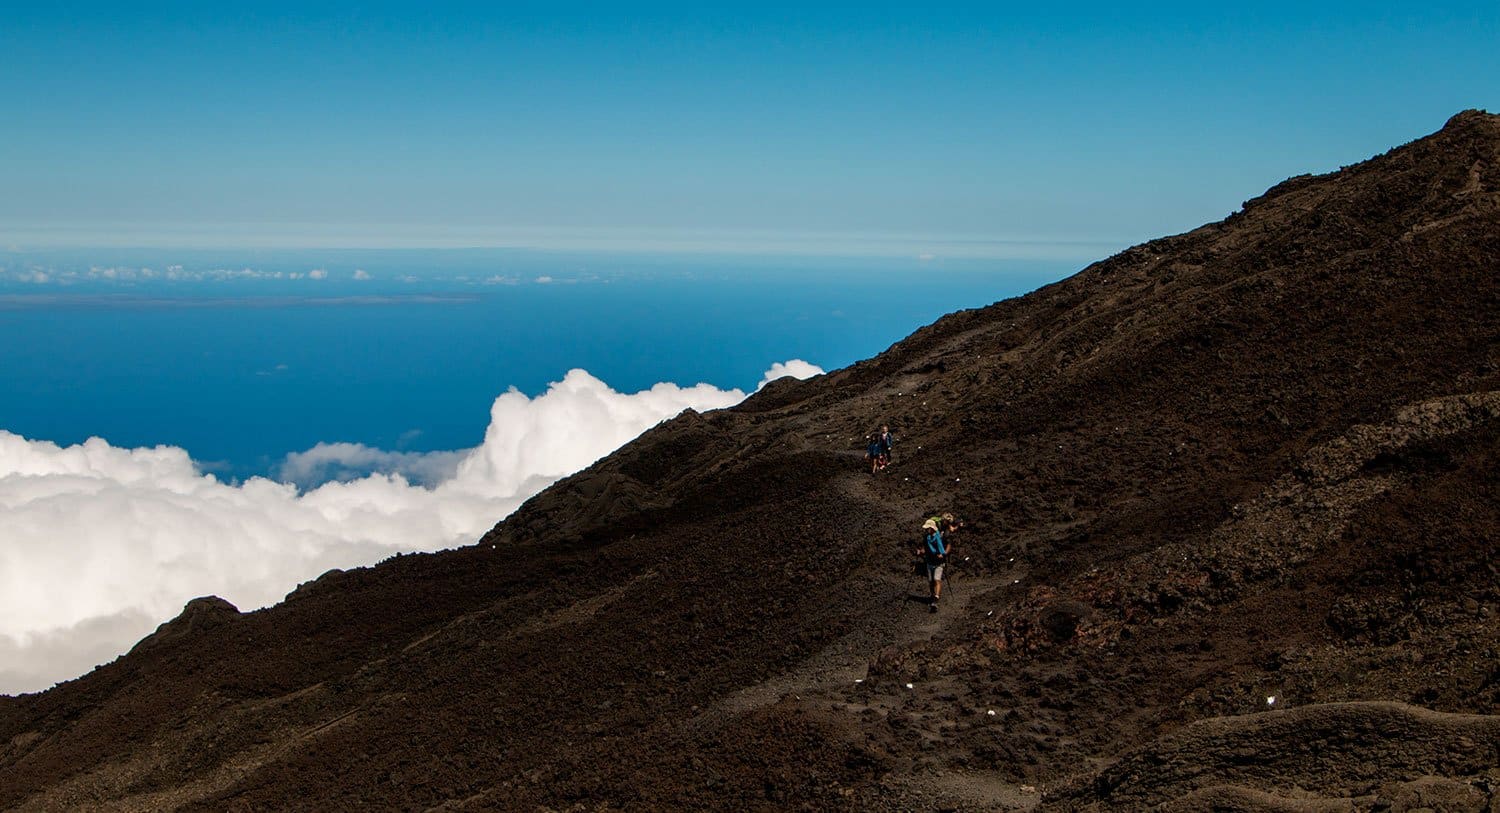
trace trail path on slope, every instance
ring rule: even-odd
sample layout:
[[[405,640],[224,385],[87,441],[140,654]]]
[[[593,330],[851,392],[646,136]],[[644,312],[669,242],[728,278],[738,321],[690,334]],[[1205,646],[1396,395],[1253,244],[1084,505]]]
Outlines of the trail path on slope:
[[[873,578],[864,592],[875,602],[874,611],[853,631],[809,658],[793,670],[730,695],[710,714],[736,714],[773,703],[787,694],[812,694],[821,689],[843,687],[865,678],[870,661],[884,648],[934,638],[968,606],[973,596],[1003,583],[1000,578],[964,576],[960,589],[947,592],[938,613],[930,613],[923,598],[927,589],[919,578],[904,579],[888,574],[871,574]],[[915,584],[922,595],[910,590]]]
[[[848,601],[863,608],[855,628],[793,669],[735,692],[689,721],[685,727],[696,731],[714,728],[725,719],[773,703],[790,694],[799,697],[825,695],[865,679],[872,660],[886,648],[933,639],[961,617],[972,601],[993,588],[1014,580],[1014,573],[984,574],[965,572],[962,559],[952,570],[938,613],[929,612],[925,579],[907,567],[913,560],[895,547],[886,558],[873,548],[882,543],[872,540],[866,563],[848,577]],[[880,504],[873,477],[867,472],[852,472],[837,483],[840,490],[862,502]],[[883,566],[871,562],[886,559]]]

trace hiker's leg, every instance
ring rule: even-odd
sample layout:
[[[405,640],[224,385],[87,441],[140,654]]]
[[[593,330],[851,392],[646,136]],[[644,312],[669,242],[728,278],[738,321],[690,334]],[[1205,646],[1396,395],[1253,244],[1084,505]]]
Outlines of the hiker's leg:
[[[935,600],[940,599],[942,589],[943,581],[939,579],[934,581],[933,586],[933,597]]]

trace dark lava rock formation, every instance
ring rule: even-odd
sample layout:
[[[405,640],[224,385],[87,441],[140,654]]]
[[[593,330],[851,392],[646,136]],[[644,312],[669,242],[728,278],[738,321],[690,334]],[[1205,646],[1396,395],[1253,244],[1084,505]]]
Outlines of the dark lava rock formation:
[[[780,381],[733,410],[680,416],[535,498],[472,547],[327,575],[270,609],[241,615],[222,601],[199,601],[127,656],[43,694],[0,699],[0,807],[24,810],[464,810],[833,809],[1494,810],[1500,807],[1500,564],[1500,117],[1465,111],[1435,134],[1333,174],[1288,179],[1221,222],[1136,247],[1026,296],[942,318],[870,360],[805,382]],[[949,509],[967,518],[948,595],[936,616],[916,600],[909,552],[922,517]],[[861,461],[862,436],[883,421],[899,432],[894,465],[873,477]]]

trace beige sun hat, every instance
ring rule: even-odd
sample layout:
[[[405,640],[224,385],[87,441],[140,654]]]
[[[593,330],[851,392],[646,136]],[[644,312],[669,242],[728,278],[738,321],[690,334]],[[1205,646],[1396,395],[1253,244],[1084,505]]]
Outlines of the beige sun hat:
[[[923,529],[937,530],[938,528],[937,523],[931,519],[927,519],[922,526]]]

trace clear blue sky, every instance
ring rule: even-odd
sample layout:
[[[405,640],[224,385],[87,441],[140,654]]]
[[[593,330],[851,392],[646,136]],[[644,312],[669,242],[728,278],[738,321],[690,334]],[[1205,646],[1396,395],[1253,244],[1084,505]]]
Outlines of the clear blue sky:
[[[125,12],[126,3],[7,5],[0,18],[0,247],[56,245],[283,246],[498,245],[726,248],[757,244],[1003,251],[1006,240],[1122,245],[1217,219],[1287,175],[1335,169],[1437,129],[1453,113],[1468,107],[1500,108],[1500,2],[1470,4],[1298,3],[1136,5],[1083,3],[1061,8],[869,4],[812,10],[757,3],[710,11],[697,5],[429,4],[420,8],[186,4]]]

